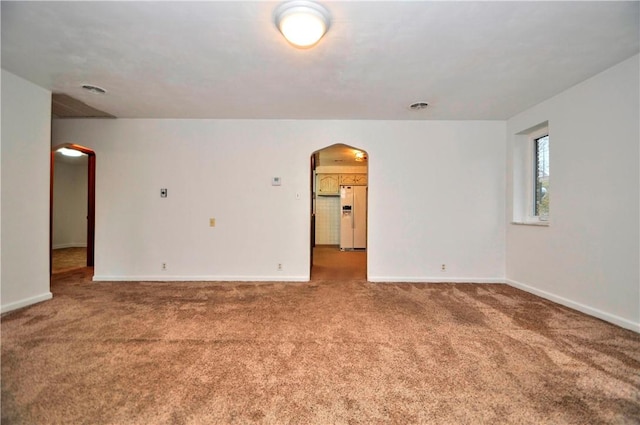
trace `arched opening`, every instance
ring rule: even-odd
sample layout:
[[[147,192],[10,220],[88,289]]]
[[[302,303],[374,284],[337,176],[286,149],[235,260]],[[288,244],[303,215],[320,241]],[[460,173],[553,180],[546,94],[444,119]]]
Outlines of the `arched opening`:
[[[339,143],[313,152],[311,156],[311,243],[310,250],[311,280],[366,280],[367,276],[368,195],[368,155],[365,150]]]
[[[76,251],[70,250],[66,253],[67,257],[60,260],[61,268],[88,267],[94,267],[95,237],[95,182],[96,156],[93,150],[76,144],[66,143],[54,147],[51,152],[50,193],[50,275],[54,273],[54,248],[78,248],[83,245],[87,248],[83,250],[84,256],[80,257]],[[65,183],[61,179],[61,175],[68,176],[66,182],[73,182],[73,190],[67,190],[64,196],[59,193]],[[84,192],[81,201],[87,208],[81,208],[77,203],[78,189]],[[66,222],[59,223],[56,219],[61,216],[67,218]],[[56,232],[65,234],[63,239],[58,238]],[[79,232],[77,228],[85,228],[86,232]],[[69,201],[67,206],[60,204]],[[82,257],[82,264],[77,263]],[[59,198],[56,205],[55,198]],[[86,224],[82,222],[83,217]]]

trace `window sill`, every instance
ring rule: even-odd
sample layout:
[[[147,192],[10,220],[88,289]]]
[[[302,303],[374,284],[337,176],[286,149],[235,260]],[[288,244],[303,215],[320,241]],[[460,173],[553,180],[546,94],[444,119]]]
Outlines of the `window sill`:
[[[539,226],[545,227],[549,227],[550,223],[547,221],[512,221],[511,224],[518,225]]]

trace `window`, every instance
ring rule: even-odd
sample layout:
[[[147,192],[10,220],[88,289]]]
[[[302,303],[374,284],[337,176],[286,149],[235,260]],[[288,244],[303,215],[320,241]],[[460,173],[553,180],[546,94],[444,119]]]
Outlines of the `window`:
[[[547,121],[536,126],[515,134],[512,147],[513,157],[513,224],[549,225],[550,199],[550,140]]]
[[[549,137],[548,134],[534,139],[535,170],[534,193],[535,194],[533,215],[541,220],[547,220],[549,213]]]

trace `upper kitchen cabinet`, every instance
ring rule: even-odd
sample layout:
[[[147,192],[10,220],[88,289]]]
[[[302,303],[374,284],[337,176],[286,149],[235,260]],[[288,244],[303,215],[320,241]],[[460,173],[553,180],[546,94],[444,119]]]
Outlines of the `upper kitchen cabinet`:
[[[338,174],[318,174],[317,181],[318,195],[339,195],[340,191],[340,179]]]
[[[367,185],[367,174],[340,174],[340,185],[355,185],[353,186]]]

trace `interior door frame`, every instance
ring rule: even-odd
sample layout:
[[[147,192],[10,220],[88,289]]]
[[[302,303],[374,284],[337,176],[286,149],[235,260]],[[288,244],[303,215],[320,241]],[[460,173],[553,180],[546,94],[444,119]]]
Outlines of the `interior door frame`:
[[[318,187],[316,186],[317,168],[320,164],[320,152],[326,149],[337,145],[341,145],[347,148],[363,152],[366,158],[366,169],[367,181],[365,194],[366,212],[365,218],[366,224],[366,238],[365,249],[367,253],[367,261],[365,267],[365,277],[368,281],[369,271],[369,235],[370,231],[369,222],[370,207],[369,200],[369,189],[370,161],[369,152],[364,149],[353,146],[342,142],[332,144],[314,150],[311,154],[310,167],[310,189],[311,207],[310,229],[311,233],[310,240],[310,280],[312,280],[313,268],[313,251],[316,244],[316,217],[315,215],[317,207],[314,202],[317,198]]]
[[[316,154],[317,153],[313,152],[310,158],[310,269],[309,267],[310,275],[309,274],[311,280],[311,274],[312,274],[314,258],[313,252],[316,244],[315,241],[315,235],[316,231],[315,227],[315,195],[315,173],[317,162]]]
[[[50,180],[50,204],[49,237],[49,250],[50,256],[49,260],[50,277],[52,273],[53,230],[53,201],[54,179],[55,157],[56,151],[62,148],[66,148],[78,151],[88,155],[88,186],[87,209],[87,267],[93,267],[95,258],[95,197],[96,167],[96,155],[93,150],[80,145],[69,143],[65,143],[53,147],[51,153]]]

